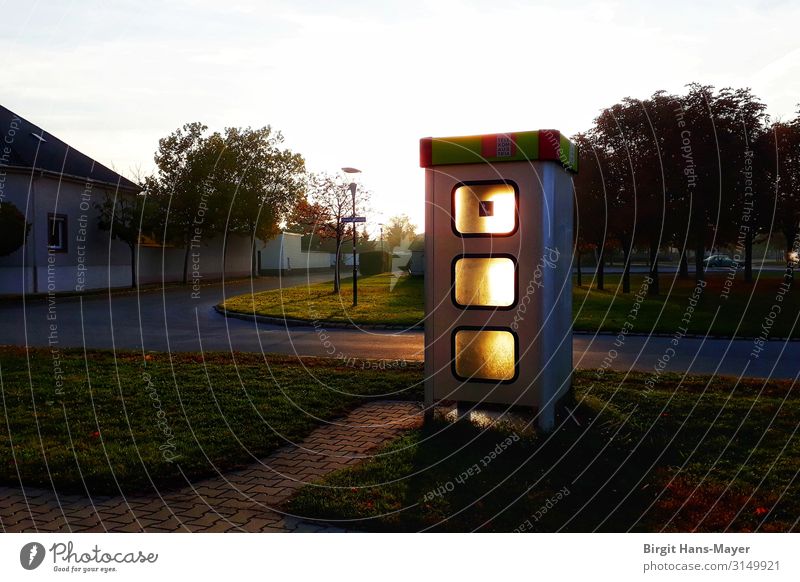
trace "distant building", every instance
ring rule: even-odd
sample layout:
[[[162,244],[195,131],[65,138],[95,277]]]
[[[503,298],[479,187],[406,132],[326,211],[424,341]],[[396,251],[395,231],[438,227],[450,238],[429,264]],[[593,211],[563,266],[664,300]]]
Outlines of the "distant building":
[[[411,254],[411,259],[409,265],[409,274],[416,276],[423,276],[425,271],[424,246],[424,234],[423,236],[419,236],[413,241],[409,247]]]

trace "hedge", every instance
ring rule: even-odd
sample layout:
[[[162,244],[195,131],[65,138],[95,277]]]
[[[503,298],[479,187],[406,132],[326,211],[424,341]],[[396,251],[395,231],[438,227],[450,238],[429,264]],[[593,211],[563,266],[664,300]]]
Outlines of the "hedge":
[[[368,251],[360,253],[359,258],[359,269],[362,275],[368,276],[387,272],[391,270],[391,254],[384,251]]]

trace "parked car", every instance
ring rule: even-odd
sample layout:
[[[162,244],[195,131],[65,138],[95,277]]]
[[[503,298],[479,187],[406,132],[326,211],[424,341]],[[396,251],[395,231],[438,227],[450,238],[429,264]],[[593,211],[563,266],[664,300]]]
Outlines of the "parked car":
[[[727,255],[711,255],[703,260],[706,268],[734,268],[738,269],[742,268],[742,265]]]

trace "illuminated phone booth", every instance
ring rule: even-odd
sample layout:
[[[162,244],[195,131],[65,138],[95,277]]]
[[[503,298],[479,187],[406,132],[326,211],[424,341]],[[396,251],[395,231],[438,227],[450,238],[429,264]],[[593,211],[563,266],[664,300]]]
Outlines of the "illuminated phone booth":
[[[420,156],[426,179],[425,254],[425,338],[426,406],[431,407],[435,402],[484,403],[534,407],[538,410],[537,424],[546,431],[554,425],[556,403],[571,387],[572,362],[571,269],[573,241],[573,191],[571,174],[577,172],[578,157],[575,145],[552,129],[504,134],[422,139]]]

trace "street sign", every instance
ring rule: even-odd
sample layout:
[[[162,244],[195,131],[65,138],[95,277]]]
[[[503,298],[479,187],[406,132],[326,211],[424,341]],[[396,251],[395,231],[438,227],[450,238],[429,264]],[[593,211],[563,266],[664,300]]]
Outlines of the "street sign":
[[[340,219],[342,223],[365,223],[366,221],[366,217],[344,217]]]

